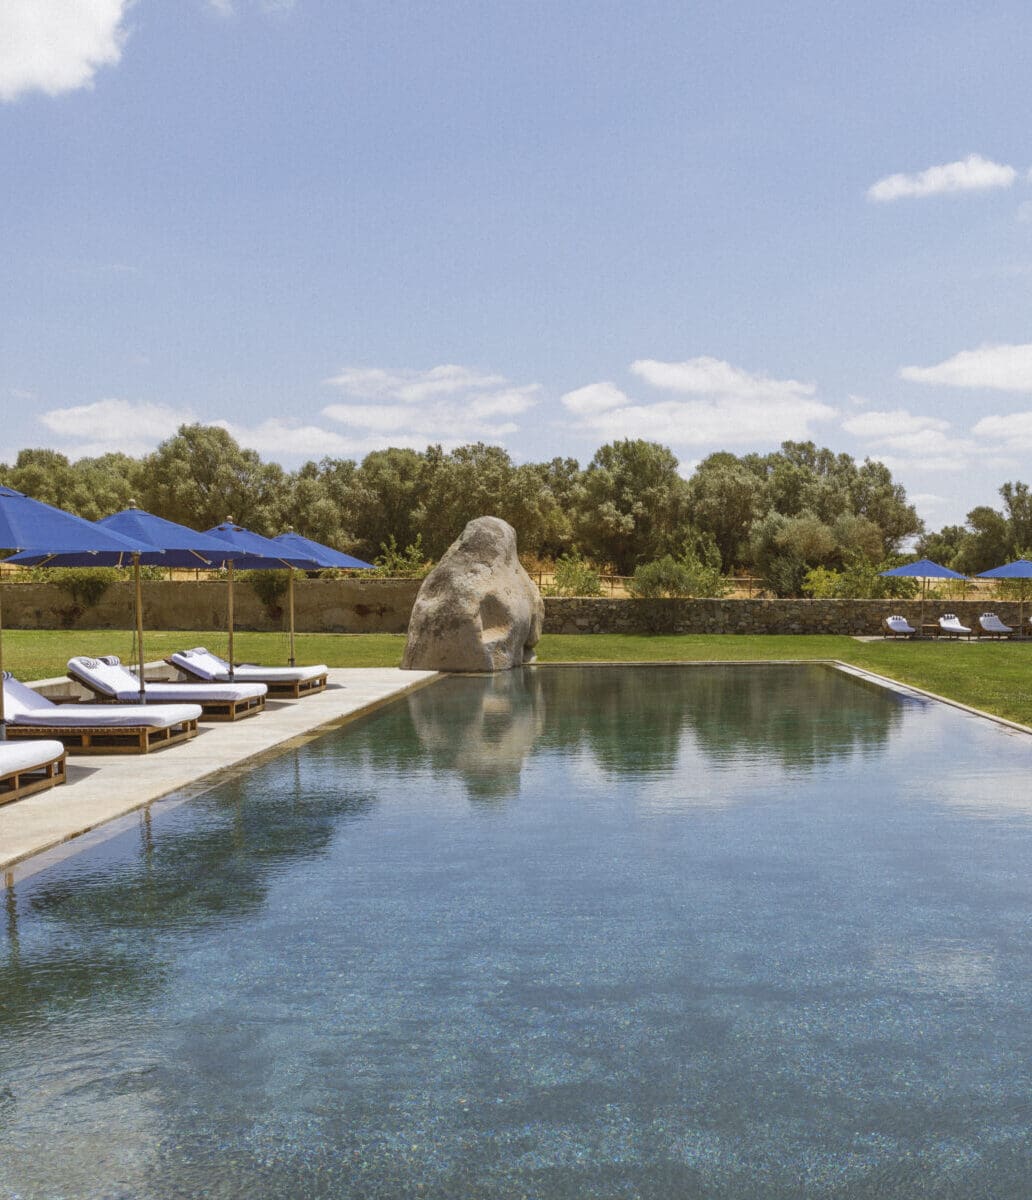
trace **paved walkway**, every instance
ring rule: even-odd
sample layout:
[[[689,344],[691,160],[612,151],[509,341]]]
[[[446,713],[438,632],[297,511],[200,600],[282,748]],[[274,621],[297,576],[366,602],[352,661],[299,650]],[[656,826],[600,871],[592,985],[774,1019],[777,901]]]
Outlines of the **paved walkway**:
[[[297,701],[268,701],[264,714],[230,723],[201,722],[197,737],[187,743],[141,755],[68,756],[68,783],[59,787],[0,806],[0,871],[42,850],[53,847],[171,793],[186,789],[195,792],[214,785],[225,772],[239,769],[326,728],[341,723],[436,678],[434,672],[373,668],[330,670],[327,690]]]

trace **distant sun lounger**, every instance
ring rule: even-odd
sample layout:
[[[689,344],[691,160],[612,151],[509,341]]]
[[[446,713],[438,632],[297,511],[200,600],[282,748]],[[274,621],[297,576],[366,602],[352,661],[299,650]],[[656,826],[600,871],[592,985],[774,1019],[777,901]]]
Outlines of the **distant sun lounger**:
[[[883,619],[883,625],[886,631],[885,637],[913,637],[918,632],[916,628],[910,625],[902,615],[892,615]]]
[[[982,632],[990,637],[1005,638],[1010,638],[1015,632],[1013,628],[1003,623],[995,612],[986,612],[979,617],[979,625]]]
[[[971,628],[962,624],[956,614],[947,613],[940,616],[938,622],[941,633],[950,636],[958,637],[963,636],[970,637],[973,632]]]
[[[293,667],[269,667],[252,664],[244,664],[234,667],[233,682],[263,683],[268,687],[269,695],[276,697],[296,698],[324,690],[327,683],[328,667],[324,665]],[[173,653],[165,661],[193,679],[204,683],[229,682],[230,663],[202,647]]]
[[[62,743],[54,740],[34,740],[14,742],[0,742],[0,805],[66,782],[66,751]]]
[[[257,715],[264,710],[267,689],[264,685],[255,683],[213,683],[202,686],[180,683],[147,682],[144,689],[145,703],[196,703],[202,707],[204,719],[232,721],[243,717]],[[139,703],[139,678],[123,666],[117,656],[103,656],[99,658],[74,657],[67,662],[67,674],[99,698],[120,704]]]
[[[4,702],[8,739],[51,738],[59,740],[68,750],[84,754],[143,753],[194,738],[197,732],[197,723],[203,712],[198,704],[134,705],[58,705],[5,672],[3,679]]]

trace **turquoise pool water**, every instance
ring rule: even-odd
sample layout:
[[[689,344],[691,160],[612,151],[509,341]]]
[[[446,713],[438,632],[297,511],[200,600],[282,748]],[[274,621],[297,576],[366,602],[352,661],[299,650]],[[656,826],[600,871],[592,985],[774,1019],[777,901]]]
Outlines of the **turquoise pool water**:
[[[0,1196],[57,1198],[564,1198],[1027,1197],[1032,1148],[1032,739],[948,707],[884,690],[820,666],[538,669],[495,679],[451,678],[185,804],[160,806],[116,838],[13,883],[0,936]]]

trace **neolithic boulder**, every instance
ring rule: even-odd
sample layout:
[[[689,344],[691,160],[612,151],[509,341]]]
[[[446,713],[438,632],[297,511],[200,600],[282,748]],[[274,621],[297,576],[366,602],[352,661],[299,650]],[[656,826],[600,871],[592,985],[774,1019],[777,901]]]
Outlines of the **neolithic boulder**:
[[[545,610],[540,593],[518,560],[515,531],[505,522],[490,516],[471,521],[422,584],[412,611],[402,669],[487,672],[505,670],[533,661],[533,649],[540,637]]]

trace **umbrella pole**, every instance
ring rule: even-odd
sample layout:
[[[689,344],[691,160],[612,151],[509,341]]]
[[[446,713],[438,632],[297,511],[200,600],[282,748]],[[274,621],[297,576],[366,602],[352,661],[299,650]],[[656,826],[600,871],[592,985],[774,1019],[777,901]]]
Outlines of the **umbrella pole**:
[[[4,710],[3,677],[2,634],[2,599],[0,599],[0,742],[6,741],[6,723]],[[0,581],[0,593],[2,593],[2,581]]]
[[[289,571],[288,596],[289,626],[289,638],[288,665],[293,668],[296,664],[295,653],[295,644],[294,569],[290,566]]]
[[[921,626],[920,635],[923,638],[924,634],[925,605],[927,589],[927,579],[922,579],[922,596],[920,622]]]
[[[142,704],[146,703],[145,689],[145,657],[143,639],[142,601],[142,587],[140,557],[139,552],[133,552],[133,558],[135,589],[135,609],[139,672],[139,702]]]
[[[234,649],[233,645],[234,627],[234,599],[233,595],[234,563],[230,558],[227,562],[227,607],[228,641],[229,677],[232,682],[234,675]]]

